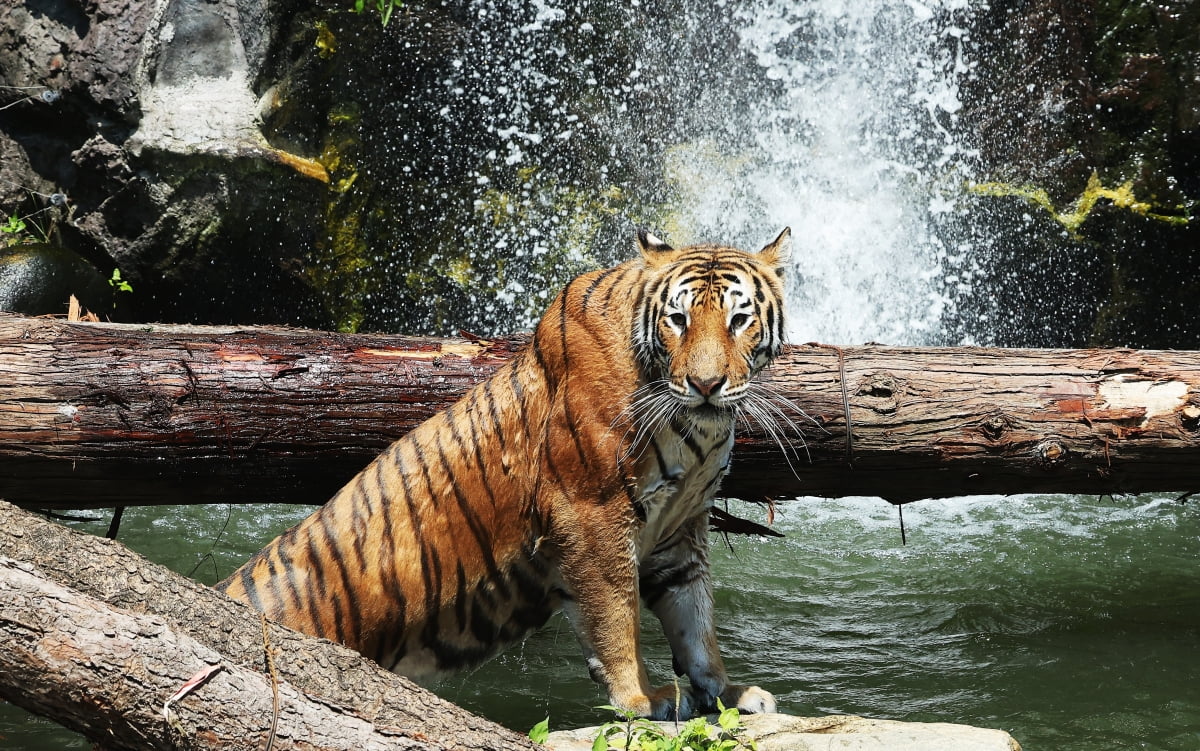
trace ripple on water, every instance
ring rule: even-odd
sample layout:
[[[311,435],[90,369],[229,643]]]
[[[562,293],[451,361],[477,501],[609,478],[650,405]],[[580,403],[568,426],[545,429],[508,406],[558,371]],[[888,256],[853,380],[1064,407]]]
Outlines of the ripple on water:
[[[895,510],[878,499],[803,500],[782,508],[777,526],[789,536],[785,540],[735,542],[734,553],[717,552],[718,598],[746,629],[725,623],[724,644],[792,711],[840,711],[895,718],[976,723],[1010,729],[1027,748],[1093,750],[1121,747],[1194,749],[1194,727],[1200,727],[1200,691],[1193,678],[1200,670],[1200,589],[1195,586],[1200,567],[1195,557],[1200,531],[1196,511],[1167,498],[1137,499],[1024,496],[923,501],[904,507],[908,546],[900,546]],[[754,508],[739,507],[735,512],[754,515]]]

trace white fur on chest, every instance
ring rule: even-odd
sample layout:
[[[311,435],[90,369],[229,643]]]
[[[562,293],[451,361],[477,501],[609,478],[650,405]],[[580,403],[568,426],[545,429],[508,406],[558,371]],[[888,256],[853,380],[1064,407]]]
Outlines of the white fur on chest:
[[[664,429],[655,435],[641,462],[639,503],[645,515],[645,523],[638,537],[638,558],[643,559],[685,522],[710,509],[721,479],[727,473],[733,442],[733,429],[716,430],[710,437],[696,431],[691,434],[689,442],[670,429]]]

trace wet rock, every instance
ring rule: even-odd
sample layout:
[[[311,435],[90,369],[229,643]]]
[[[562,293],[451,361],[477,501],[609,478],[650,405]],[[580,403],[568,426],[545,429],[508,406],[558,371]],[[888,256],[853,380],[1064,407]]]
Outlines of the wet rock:
[[[468,4],[402,5],[384,29],[377,14],[349,13],[349,6],[244,0],[102,0],[61,9],[46,3],[25,4],[0,31],[0,85],[42,87],[62,95],[55,103],[30,100],[0,111],[0,135],[21,151],[3,209],[28,214],[44,208],[44,194],[66,193],[73,209],[59,227],[62,242],[91,258],[106,257],[137,286],[137,317],[200,323],[259,322],[449,333],[458,329],[505,330],[541,313],[549,293],[576,273],[609,260],[592,255],[627,249],[630,219],[662,189],[633,185],[647,162],[647,142],[660,151],[670,145],[659,122],[647,123],[638,137],[610,132],[600,119],[653,110],[669,83],[628,94],[633,59],[642,44],[627,33],[647,21],[669,30],[674,11],[649,12],[606,1],[584,8],[588,23],[566,23],[567,15],[524,8],[515,13],[486,13]],[[664,41],[662,71],[670,74],[678,44]],[[535,68],[540,77],[514,76],[514,68]],[[718,46],[696,42],[694,47],[719,56]],[[538,125],[517,128],[523,118]]]
[[[155,4],[137,0],[97,0],[88,4],[86,14],[73,10],[55,18],[57,14],[42,16],[42,28],[54,28],[44,21],[52,19],[73,28],[79,36],[78,41],[64,45],[60,67],[64,74],[64,86],[82,101],[85,92],[87,101],[95,106],[97,114],[123,124],[137,121],[139,110],[136,73],[143,56],[143,44],[154,20]]]
[[[9,214],[16,213],[11,209],[28,198],[30,190],[48,194],[53,191],[53,183],[38,177],[30,164],[26,151],[20,143],[5,133],[0,132],[0,214]]]
[[[181,0],[169,4],[150,46],[150,50],[138,72],[138,87],[141,109],[138,125],[127,146],[136,157],[144,148],[189,155],[210,153],[217,154],[270,149],[258,128],[258,98],[251,89],[250,64],[240,33],[242,26],[238,5],[233,2],[212,3],[194,0]]]
[[[1127,56],[1117,79],[1110,85],[1097,93],[1097,98],[1100,103],[1115,106],[1129,106],[1149,111],[1162,107],[1167,98],[1164,89],[1166,66],[1160,54],[1139,53]]]
[[[1181,132],[1194,133],[1200,132],[1200,50],[1192,53],[1185,58],[1181,66],[1180,79],[1180,88],[1181,92],[1178,113],[1178,126]]]
[[[982,41],[974,57],[986,62],[986,69],[968,83],[963,92],[967,137],[979,148],[984,167],[997,179],[1018,178],[1045,187],[1055,199],[1064,197],[1074,182],[1085,183],[1092,167],[1087,156],[1092,153],[1094,102],[1092,79],[1087,67],[1088,50],[1095,33],[1095,18],[1090,6],[1056,0],[1029,0],[1025,2],[993,4],[975,16],[972,38]]]
[[[107,279],[91,264],[74,252],[60,247],[38,243],[16,245],[0,248],[0,310],[33,315],[66,314],[69,297],[74,294],[86,309],[101,314],[109,313],[113,307],[114,291]]]
[[[754,739],[760,751],[826,751],[833,748],[857,751],[1020,751],[1020,744],[1005,731],[945,723],[916,723],[871,719],[854,716],[800,717],[779,714],[743,716],[744,737]],[[599,731],[597,727],[551,733],[546,746],[554,751],[589,751]],[[670,723],[659,723],[669,732],[674,726]]]

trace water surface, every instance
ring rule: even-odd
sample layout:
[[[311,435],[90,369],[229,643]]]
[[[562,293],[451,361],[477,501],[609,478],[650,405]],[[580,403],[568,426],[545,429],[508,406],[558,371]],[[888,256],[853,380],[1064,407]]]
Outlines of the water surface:
[[[1019,496],[924,501],[904,507],[906,545],[902,545],[897,510],[879,499],[808,499],[780,504],[775,524],[787,538],[714,540],[720,635],[732,675],[774,691],[783,711],[799,714],[849,713],[901,720],[959,722],[1008,730],[1030,751],[1101,751],[1138,748],[1189,751],[1200,748],[1200,587],[1200,508],[1165,497],[1110,498]],[[604,717],[592,708],[605,700],[588,677],[573,634],[560,617],[535,636],[485,666],[435,687],[445,697],[520,731],[549,714],[554,728],[595,723]],[[178,571],[211,583],[311,508],[216,506],[129,509],[120,538],[134,549]],[[0,709],[0,749],[88,748],[82,740],[8,706]],[[659,681],[670,681],[670,656],[651,615],[646,617],[651,668]],[[759,508],[735,505],[733,511],[762,519]]]

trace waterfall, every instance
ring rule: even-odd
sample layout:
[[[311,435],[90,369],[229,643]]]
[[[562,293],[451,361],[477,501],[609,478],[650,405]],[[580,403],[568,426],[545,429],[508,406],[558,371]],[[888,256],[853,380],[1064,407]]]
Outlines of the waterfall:
[[[966,33],[947,10],[961,11],[963,3],[946,3],[938,10],[914,1],[876,0],[803,3],[776,1],[738,12],[740,44],[752,52],[765,79],[782,83],[782,91],[756,103],[745,125],[745,149],[757,155],[750,177],[738,192],[733,181],[700,183],[685,206],[700,234],[717,236],[729,230],[743,244],[752,244],[764,221],[791,224],[795,234],[795,278],[790,291],[790,336],[793,341],[927,343],[937,335],[942,311],[951,301],[942,272],[947,253],[930,220],[932,215],[952,211],[961,155],[954,134],[959,77],[970,72],[964,53]],[[712,211],[722,191],[739,197],[726,211]]]
[[[789,299],[791,341],[940,343],[942,316],[971,281],[965,255],[953,229],[971,155],[956,134],[960,84],[973,72],[967,20],[980,3],[967,0],[845,0],[670,3],[667,8],[591,3],[569,6],[538,0],[531,5],[484,0],[469,5],[473,18],[483,29],[449,86],[480,103],[493,142],[476,174],[475,208],[488,216],[473,238],[525,262],[526,274],[509,269],[497,292],[503,301],[531,297],[524,314],[531,322],[554,289],[546,273],[611,262],[628,254],[630,224],[647,224],[672,242],[719,241],[757,249],[788,224],[795,236]],[[556,247],[570,248],[565,258],[553,255]],[[500,193],[504,214],[494,213]]]

